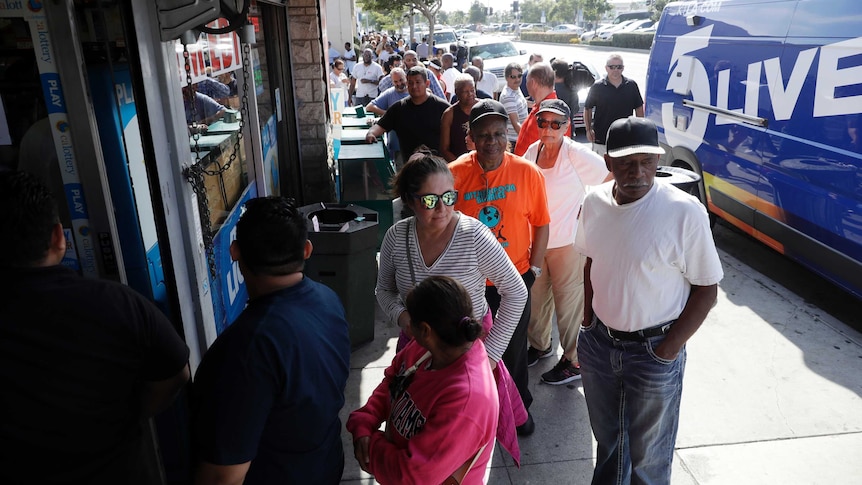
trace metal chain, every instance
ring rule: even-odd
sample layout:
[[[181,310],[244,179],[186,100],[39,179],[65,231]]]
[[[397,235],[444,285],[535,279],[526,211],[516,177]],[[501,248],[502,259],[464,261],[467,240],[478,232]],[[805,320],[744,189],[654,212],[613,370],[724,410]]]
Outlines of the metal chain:
[[[186,89],[184,96],[190,107],[192,121],[189,127],[190,134],[194,144],[195,161],[192,165],[184,169],[183,173],[187,181],[196,195],[201,226],[204,248],[207,258],[209,272],[212,281],[216,281],[217,276],[213,243],[214,236],[211,223],[211,214],[204,179],[204,171],[201,160],[199,141],[201,128],[197,121],[196,91],[192,81],[190,55],[188,49],[188,45],[184,44],[183,49],[184,67],[186,75]]]
[[[219,176],[229,170],[239,155],[244,136],[245,121],[249,115],[249,82],[251,67],[250,44],[244,42],[242,67],[243,75],[243,86],[237,135],[232,152],[227,162],[222,167],[214,160],[215,170],[208,170],[202,165],[199,142],[201,128],[197,120],[197,109],[195,101],[195,89],[192,81],[190,56],[188,46],[184,44],[183,57],[186,76],[187,88],[185,95],[190,105],[192,121],[189,128],[194,145],[195,161],[192,165],[184,169],[184,175],[197,197],[203,239],[211,280],[217,281],[217,270],[213,245],[214,237],[211,221],[211,216],[204,179],[204,175],[211,176]]]

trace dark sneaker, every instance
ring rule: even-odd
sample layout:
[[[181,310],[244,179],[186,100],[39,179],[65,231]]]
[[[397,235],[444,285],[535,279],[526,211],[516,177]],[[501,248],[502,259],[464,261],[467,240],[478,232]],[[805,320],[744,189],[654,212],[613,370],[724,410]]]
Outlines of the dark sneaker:
[[[562,385],[582,378],[581,377],[579,366],[575,365],[570,361],[564,357],[563,357],[553,369],[541,375],[542,381],[551,385]]]
[[[516,426],[516,431],[518,436],[524,437],[529,436],[534,433],[535,429],[535,424],[532,415],[528,412],[528,417],[526,422],[520,426]]]
[[[538,363],[539,359],[550,357],[554,354],[553,353],[551,346],[545,350],[540,350],[533,348],[531,345],[528,349],[527,362],[528,367],[531,367]]]

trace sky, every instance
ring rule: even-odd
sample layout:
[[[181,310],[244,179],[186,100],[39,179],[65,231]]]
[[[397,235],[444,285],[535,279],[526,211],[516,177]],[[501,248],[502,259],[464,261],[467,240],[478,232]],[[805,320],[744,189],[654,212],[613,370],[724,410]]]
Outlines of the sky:
[[[471,4],[472,4],[472,0],[443,0],[443,2],[441,10],[451,12],[459,10],[468,11]],[[511,10],[511,6],[512,0],[479,0],[481,4],[487,7],[492,7],[496,11],[501,9],[506,10]]]

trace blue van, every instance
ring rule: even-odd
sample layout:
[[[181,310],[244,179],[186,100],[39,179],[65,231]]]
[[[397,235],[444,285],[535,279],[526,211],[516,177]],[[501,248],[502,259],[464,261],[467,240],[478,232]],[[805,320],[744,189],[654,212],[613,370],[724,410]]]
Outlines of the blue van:
[[[722,218],[776,250],[812,269],[862,299],[862,98],[862,1],[853,0],[703,0],[671,3],[664,8],[657,30],[648,66],[645,115],[658,125],[660,138],[667,152],[661,164],[688,168],[704,175],[700,193],[711,214]]]

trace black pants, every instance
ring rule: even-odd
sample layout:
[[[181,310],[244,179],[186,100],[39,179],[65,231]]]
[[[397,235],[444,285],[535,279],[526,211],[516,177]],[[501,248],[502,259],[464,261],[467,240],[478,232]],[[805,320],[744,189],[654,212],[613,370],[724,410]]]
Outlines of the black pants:
[[[533,272],[529,270],[521,275],[528,290],[528,298],[520,319],[502,358],[517,387],[525,408],[530,409],[533,399],[528,387],[529,376],[527,364],[527,333],[531,312],[531,294],[530,290],[535,280]],[[500,304],[501,298],[495,286],[487,286],[485,295],[492,312],[495,316]]]

